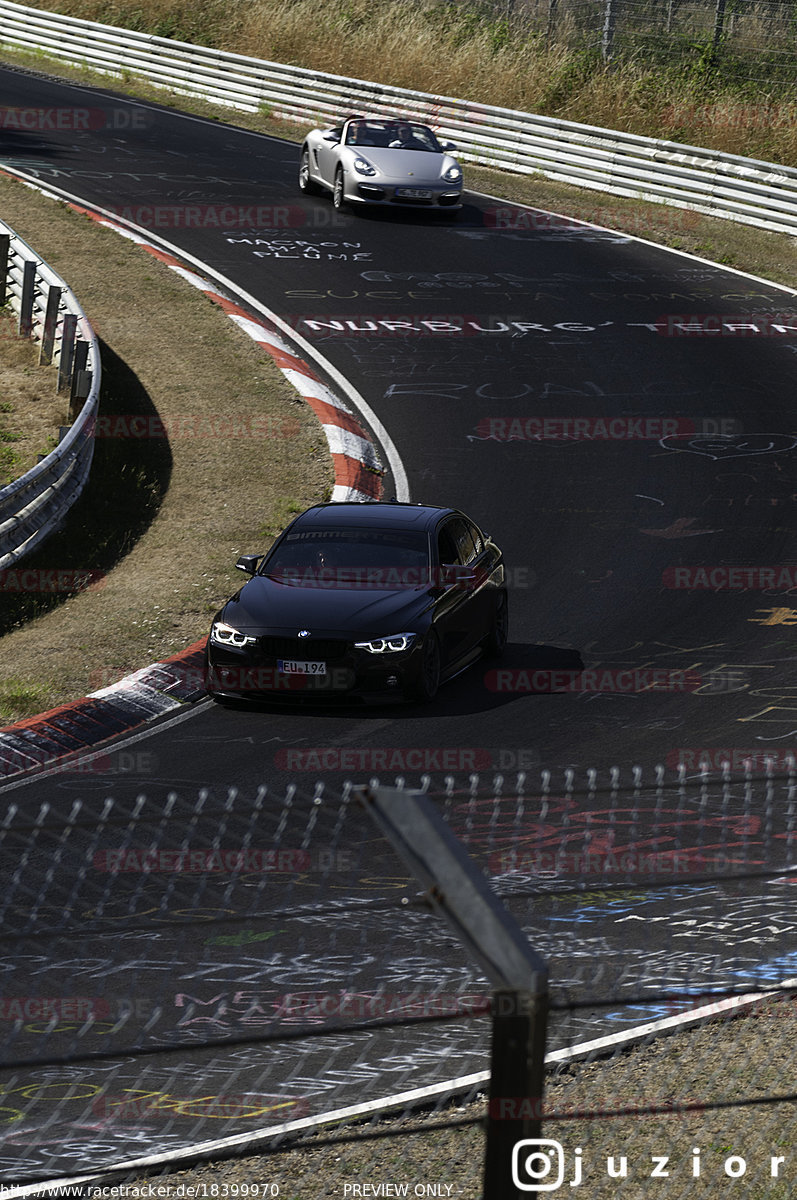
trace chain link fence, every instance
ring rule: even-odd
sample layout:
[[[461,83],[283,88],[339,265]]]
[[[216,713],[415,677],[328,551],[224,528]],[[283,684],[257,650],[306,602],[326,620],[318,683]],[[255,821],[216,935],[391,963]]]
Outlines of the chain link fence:
[[[793,81],[797,64],[797,12],[790,0],[489,0],[485,6],[496,23],[494,37],[499,37],[502,27],[507,37],[518,31],[529,32],[545,39],[548,44],[599,52],[606,62],[620,56],[643,56],[670,69],[690,62],[697,71],[718,65],[720,59],[750,81]]]
[[[518,1017],[518,1001],[496,986],[467,944],[477,925],[457,937],[440,915],[453,895],[449,879],[420,883],[362,803],[357,787],[323,787],[140,794],[121,780],[112,797],[98,781],[64,771],[53,803],[14,798],[0,824],[3,950],[0,1007],[0,1174],[8,1196],[39,1194],[55,1179],[85,1196],[142,1196],[157,1180],[164,1196],[459,1196],[499,1200],[560,1187],[597,1197],[623,1194],[716,1197],[732,1179],[736,1196],[789,1195],[797,1180],[791,1062],[797,947],[793,901],[797,781],[793,762],[768,761],[766,772],[599,772],[390,781],[400,792],[370,785],[388,815],[401,807],[401,789],[420,792],[536,953],[548,966],[545,1090],[491,1084],[490,1048],[500,1019]],[[498,1129],[524,1145],[506,1158],[514,1182],[496,1192],[484,1179],[485,1146]],[[429,837],[414,849],[429,865]]]

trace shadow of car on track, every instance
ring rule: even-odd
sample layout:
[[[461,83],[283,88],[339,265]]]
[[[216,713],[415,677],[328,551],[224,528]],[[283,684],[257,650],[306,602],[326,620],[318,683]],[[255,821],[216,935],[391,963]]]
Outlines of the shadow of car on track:
[[[487,712],[523,698],[547,696],[558,689],[557,684],[584,670],[583,658],[578,650],[547,645],[509,642],[500,658],[484,656],[442,686],[433,703],[424,705],[407,705],[402,711],[411,716],[464,716],[472,713]]]
[[[66,151],[56,142],[48,138],[34,128],[11,128],[5,123],[0,131],[0,161],[27,158],[34,160],[33,165],[39,167],[44,166],[51,167],[51,159],[64,157]],[[30,166],[30,162],[24,162],[23,166]]]
[[[476,205],[463,201],[462,207],[452,211],[441,208],[418,207],[418,208],[375,206],[363,205],[359,207],[349,206],[341,213],[335,213],[335,222],[365,220],[397,226],[440,228],[452,227],[466,229],[470,227],[483,229],[485,225],[485,215]]]

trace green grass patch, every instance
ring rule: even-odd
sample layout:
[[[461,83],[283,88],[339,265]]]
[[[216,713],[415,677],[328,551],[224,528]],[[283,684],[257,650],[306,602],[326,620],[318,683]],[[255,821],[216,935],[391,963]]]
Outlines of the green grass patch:
[[[0,721],[11,722],[35,715],[51,703],[48,691],[43,685],[13,678],[0,681]]]

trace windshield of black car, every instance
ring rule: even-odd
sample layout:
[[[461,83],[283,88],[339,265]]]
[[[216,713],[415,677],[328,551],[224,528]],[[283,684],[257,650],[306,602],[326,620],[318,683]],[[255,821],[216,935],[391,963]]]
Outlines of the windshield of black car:
[[[382,529],[339,528],[288,531],[268,556],[258,572],[284,583],[302,586],[385,589],[425,586],[430,580],[429,541],[425,531]]]
[[[442,149],[433,132],[425,125],[409,122],[394,122],[374,120],[357,120],[349,123],[346,135],[346,145],[362,147],[397,148],[438,153],[442,153]]]

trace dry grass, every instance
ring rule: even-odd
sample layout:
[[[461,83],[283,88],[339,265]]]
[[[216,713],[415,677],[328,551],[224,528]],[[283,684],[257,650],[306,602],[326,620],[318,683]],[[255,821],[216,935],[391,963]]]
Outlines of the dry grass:
[[[198,0],[192,6],[179,0],[33,0],[33,6],[313,69],[719,149],[797,166],[797,114],[792,85],[776,84],[755,90],[731,71],[725,79],[707,60],[699,41],[669,62],[663,50],[655,56],[641,49],[609,67],[600,60],[597,28],[590,48],[568,46],[566,23],[558,40],[548,46],[545,37],[489,13],[488,6],[457,5],[439,0],[304,0],[259,0],[244,4],[227,0]],[[772,29],[762,26],[762,48],[771,49]]]
[[[263,549],[295,510],[327,497],[333,474],[318,421],[267,356],[202,295],[169,270],[118,235],[6,178],[0,178],[0,211],[7,222],[68,280],[103,342],[103,387],[100,414],[182,419],[190,435],[170,438],[98,438],[89,486],[62,530],[24,561],[26,571],[71,568],[104,572],[103,586],[68,597],[6,590],[0,594],[0,715],[6,721],[86,693],[146,663],[176,652],[205,634],[213,611],[236,588],[233,564],[238,554]],[[228,416],[244,431],[258,420],[260,433],[206,436],[212,420]],[[18,346],[1,341],[0,358]]]
[[[48,453],[57,442],[59,427],[67,421],[68,394],[55,395],[56,372],[52,366],[39,366],[39,346],[17,335],[17,319],[9,311],[0,311],[0,488],[24,473],[37,463],[39,456]]]

